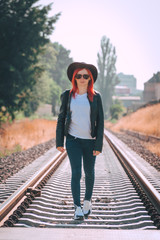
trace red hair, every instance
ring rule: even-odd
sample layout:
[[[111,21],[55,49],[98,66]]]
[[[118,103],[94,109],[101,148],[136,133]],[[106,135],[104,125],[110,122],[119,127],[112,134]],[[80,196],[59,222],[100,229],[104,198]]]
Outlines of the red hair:
[[[89,75],[91,80],[88,82],[88,86],[87,91],[89,100],[92,101],[93,101],[93,97],[95,94],[93,86],[94,82],[94,80],[92,74],[90,70],[86,69]],[[71,88],[70,93],[72,92],[73,94],[74,99],[75,97],[76,92],[78,92],[78,87],[76,82],[75,79],[76,74],[81,70],[83,69],[78,68],[80,69],[76,69],[73,73],[72,80],[72,90]]]

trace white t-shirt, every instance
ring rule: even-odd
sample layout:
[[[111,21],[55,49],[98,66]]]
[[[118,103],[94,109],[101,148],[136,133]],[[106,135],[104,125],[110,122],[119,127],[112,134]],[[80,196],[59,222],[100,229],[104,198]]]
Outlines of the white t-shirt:
[[[91,132],[90,113],[90,105],[89,101],[87,97],[87,93],[81,95],[77,94],[76,93],[75,98],[72,97],[70,106],[71,114],[71,122],[69,132],[70,135],[80,138],[87,139],[93,139],[91,136]]]

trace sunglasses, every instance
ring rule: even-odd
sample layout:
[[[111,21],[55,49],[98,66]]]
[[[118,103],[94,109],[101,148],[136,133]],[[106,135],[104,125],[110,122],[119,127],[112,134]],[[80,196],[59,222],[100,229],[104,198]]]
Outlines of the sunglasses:
[[[83,76],[84,79],[88,79],[90,76],[87,74],[82,74],[84,75],[80,74],[76,74],[75,78],[77,79],[81,79]]]

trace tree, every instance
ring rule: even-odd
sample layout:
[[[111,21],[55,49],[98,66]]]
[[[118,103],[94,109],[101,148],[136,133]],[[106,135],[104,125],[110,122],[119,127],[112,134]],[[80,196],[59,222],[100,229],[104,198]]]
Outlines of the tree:
[[[61,87],[62,91],[63,91],[68,88],[70,88],[70,81],[68,79],[66,72],[69,65],[70,64],[73,62],[73,59],[69,57],[70,51],[70,50],[65,49],[62,45],[57,42],[56,42],[54,43],[53,44],[53,48],[55,49],[56,53],[56,63],[54,68],[52,68],[51,73],[51,75],[55,82]]]
[[[101,50],[97,55],[98,59],[97,60],[99,74],[98,75],[98,80],[96,84],[97,87],[100,92],[101,92],[104,110],[105,119],[106,118],[108,118],[110,114],[110,112],[109,110],[112,103],[112,98],[114,91],[114,86],[118,84],[118,78],[116,72],[116,68],[115,66],[117,57],[116,56],[116,52],[115,47],[112,46],[109,39],[105,36],[103,36],[101,40]]]
[[[118,120],[121,114],[123,113],[124,109],[122,102],[120,102],[120,101],[116,99],[112,105],[111,104],[110,110],[111,118],[114,119]]]
[[[49,41],[47,37],[51,34],[54,29],[54,25],[59,18],[60,14],[56,14],[55,16],[48,18],[48,13],[51,8],[51,4],[47,6],[43,7],[39,6],[35,6],[35,3],[39,0],[0,0],[0,47],[1,45],[0,52],[0,108],[5,107],[6,111],[9,112],[13,120],[14,116],[14,112],[23,108],[26,101],[27,103],[33,88],[41,74],[43,69],[38,65],[38,58],[39,54],[43,51],[43,47]]]
[[[49,90],[47,95],[51,97],[50,98],[49,102],[44,101],[42,102],[52,104],[52,109],[53,115],[56,115],[57,111],[56,110],[57,104],[59,103],[59,99],[61,92],[65,90],[66,88],[70,88],[70,82],[67,77],[66,71],[68,66],[71,62],[73,62],[72,58],[69,57],[70,51],[66,49],[60,44],[56,42],[57,43],[53,43],[49,42],[51,43],[46,44],[44,53],[40,55],[39,59],[40,63],[43,67],[46,73],[46,75],[43,74],[41,79],[41,83],[39,85],[40,92],[39,93],[43,96],[43,95],[47,96],[46,95],[44,91],[49,85]],[[52,84],[48,85],[49,82],[46,80],[49,78],[52,83]],[[41,99],[44,99],[42,96]],[[48,77],[46,77],[47,74]]]
[[[31,90],[30,96],[27,100],[24,105],[24,115],[27,117],[31,116],[38,108],[40,104],[40,103],[44,103],[51,104],[52,100],[51,90],[52,88],[53,81],[48,75],[47,71],[44,71],[41,76],[33,87],[32,92]]]
[[[62,91],[59,85],[58,85],[54,82],[53,81],[51,91],[51,95],[52,99],[50,100],[52,100],[51,105],[52,103],[52,112],[54,116],[56,115],[59,110],[57,112],[56,106],[57,108],[57,106],[60,102],[60,95],[62,92]]]

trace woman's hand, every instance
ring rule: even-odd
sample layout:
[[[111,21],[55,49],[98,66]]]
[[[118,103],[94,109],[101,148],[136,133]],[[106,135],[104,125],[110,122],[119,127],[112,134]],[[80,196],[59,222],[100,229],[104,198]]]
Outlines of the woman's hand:
[[[65,151],[64,147],[57,147],[57,150],[61,152],[64,152]]]
[[[94,150],[93,152],[93,156],[96,156],[100,154],[100,153],[101,152],[97,151]]]

